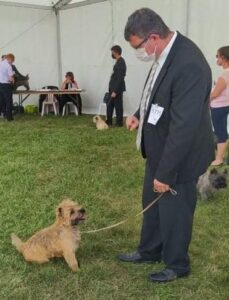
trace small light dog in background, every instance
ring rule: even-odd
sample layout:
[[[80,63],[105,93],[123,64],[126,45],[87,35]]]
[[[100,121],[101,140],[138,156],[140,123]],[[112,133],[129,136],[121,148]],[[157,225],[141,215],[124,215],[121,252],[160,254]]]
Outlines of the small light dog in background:
[[[24,256],[25,260],[29,262],[33,262],[41,264],[48,262],[50,258],[57,257],[64,257],[71,270],[75,272],[79,269],[78,262],[75,255],[75,251],[78,249],[80,241],[80,232],[76,225],[85,220],[85,210],[80,206],[76,203],[68,199],[64,199],[59,205],[56,210],[56,221],[50,226],[36,233],[30,238],[25,242],[23,242],[14,234],[11,235],[12,243],[20,253]]]
[[[93,117],[93,123],[97,124],[96,125],[97,130],[104,130],[109,128],[109,127],[106,123],[100,116],[97,115]]]
[[[208,170],[202,175],[200,176],[197,184],[197,188],[199,192],[201,200],[206,200],[211,197],[214,193],[220,189],[226,188],[227,186],[227,177],[228,173],[226,169],[223,171],[219,171],[214,168],[215,169]]]

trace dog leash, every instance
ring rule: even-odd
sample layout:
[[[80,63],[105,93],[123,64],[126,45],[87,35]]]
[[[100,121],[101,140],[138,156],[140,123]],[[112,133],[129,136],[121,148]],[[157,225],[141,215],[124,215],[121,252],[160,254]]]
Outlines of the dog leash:
[[[117,223],[104,227],[97,229],[86,231],[81,231],[82,234],[86,234],[95,233],[112,229],[128,222],[133,218],[135,218],[143,214],[147,211],[159,201],[159,199],[166,193],[161,193],[160,195],[156,197],[153,201],[140,212],[135,215],[135,216],[127,218]],[[170,188],[170,193],[174,196],[178,195],[177,194],[177,192],[173,189]]]

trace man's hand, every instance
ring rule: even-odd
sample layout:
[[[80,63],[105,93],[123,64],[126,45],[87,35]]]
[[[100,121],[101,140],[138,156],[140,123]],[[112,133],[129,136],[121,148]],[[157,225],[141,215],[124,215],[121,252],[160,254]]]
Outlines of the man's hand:
[[[134,116],[129,116],[128,118],[127,116],[126,122],[126,126],[128,130],[132,131],[137,129],[139,125],[139,120]]]
[[[114,98],[118,95],[114,92],[111,93],[111,98]]]
[[[15,83],[15,79],[14,76],[11,76],[9,80],[13,85]]]
[[[163,193],[168,191],[170,190],[170,186],[166,184],[162,183],[156,179],[154,179],[153,184],[153,188],[155,192]]]

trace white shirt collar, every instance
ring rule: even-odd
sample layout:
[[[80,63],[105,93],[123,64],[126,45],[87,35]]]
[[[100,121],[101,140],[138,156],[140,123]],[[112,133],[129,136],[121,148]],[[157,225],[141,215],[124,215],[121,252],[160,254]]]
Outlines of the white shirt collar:
[[[174,33],[171,39],[168,44],[164,49],[160,55],[157,61],[159,65],[160,66],[162,67],[172,47],[174,43],[177,36],[177,32],[175,30]]]

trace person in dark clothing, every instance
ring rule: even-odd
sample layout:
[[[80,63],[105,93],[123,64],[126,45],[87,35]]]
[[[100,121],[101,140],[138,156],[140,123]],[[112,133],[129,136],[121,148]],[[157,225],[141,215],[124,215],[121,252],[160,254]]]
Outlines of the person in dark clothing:
[[[3,116],[1,117],[5,117],[5,105],[3,97],[1,96],[1,92],[0,95],[0,117]],[[1,58],[1,59],[3,62],[6,57],[6,55],[2,55]]]
[[[188,251],[191,240],[193,219],[196,205],[196,184],[199,176],[205,172],[214,158],[214,143],[209,111],[209,97],[212,86],[211,70],[204,56],[196,45],[190,40],[176,31],[171,31],[164,22],[161,17],[149,8],[144,8],[134,12],[128,19],[125,30],[125,38],[136,52],[136,57],[142,61],[151,61],[151,68],[146,81],[139,107],[134,115],[127,118],[127,129],[132,130],[138,130],[136,144],[146,162],[145,175],[143,187],[143,207],[145,208],[161,194],[160,200],[150,209],[144,213],[140,241],[135,252],[119,254],[118,259],[125,262],[152,263],[163,260],[166,268],[158,272],[154,272],[149,275],[149,280],[153,282],[168,282],[189,275],[191,269]]]
[[[78,114],[81,115],[82,113],[82,100],[80,94],[72,95],[71,95],[66,94],[62,95],[59,101],[59,109],[60,113],[62,113],[64,105],[68,102],[72,102],[77,108],[78,110]],[[71,72],[67,72],[65,76],[65,80],[63,82],[61,86],[61,90],[68,90],[79,89],[79,85],[78,84],[74,78],[74,74]]]
[[[126,65],[125,61],[121,55],[122,54],[122,50],[120,46],[116,45],[111,48],[112,58],[117,60],[115,66],[114,64],[113,72],[110,79],[109,86],[110,99],[108,103],[107,104],[107,119],[106,121],[109,126],[113,125],[112,124],[112,120],[114,108],[115,108],[116,114],[116,126],[123,126],[123,92],[126,91],[125,80],[124,81],[126,74]]]
[[[10,53],[2,57],[2,61],[0,63],[0,112],[3,112],[4,116],[8,121],[12,121],[13,119],[12,115],[13,97],[12,93],[13,89],[12,85],[14,81],[13,75],[14,75],[12,68],[12,65],[15,59],[14,55]]]

